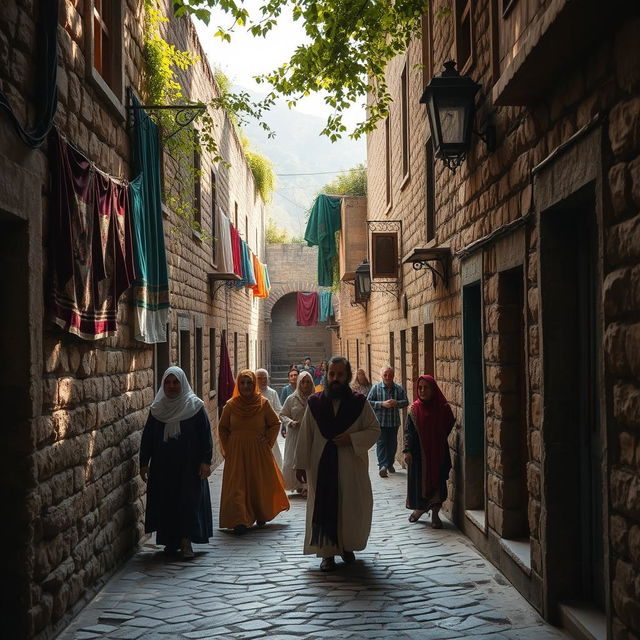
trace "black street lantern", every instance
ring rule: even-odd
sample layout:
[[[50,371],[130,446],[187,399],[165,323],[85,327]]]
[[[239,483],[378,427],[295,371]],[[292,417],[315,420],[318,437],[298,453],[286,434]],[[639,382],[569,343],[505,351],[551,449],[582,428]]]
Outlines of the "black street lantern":
[[[470,147],[475,113],[475,95],[481,87],[468,76],[461,76],[455,68],[456,62],[451,60],[444,63],[445,68],[440,76],[434,76],[419,101],[426,104],[435,157],[442,159],[447,167],[453,171],[463,162]]]
[[[370,267],[368,262],[365,258],[362,263],[359,264],[355,271],[355,303],[363,303],[368,301],[371,295],[371,276]]]

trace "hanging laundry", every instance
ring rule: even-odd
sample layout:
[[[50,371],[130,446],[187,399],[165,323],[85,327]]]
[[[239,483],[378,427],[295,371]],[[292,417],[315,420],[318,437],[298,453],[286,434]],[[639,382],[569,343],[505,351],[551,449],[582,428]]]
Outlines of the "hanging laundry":
[[[242,263],[241,240],[238,230],[231,223],[231,242],[233,258],[233,272],[242,278],[243,276]]]
[[[318,246],[317,276],[319,286],[331,287],[333,283],[333,262],[337,252],[335,240],[335,232],[341,228],[341,220],[340,216],[341,198],[328,196],[321,193],[315,200],[305,232],[304,238],[309,246]]]
[[[133,303],[135,310],[135,322],[134,335],[136,340],[149,344],[167,342],[167,325],[169,313],[169,285],[162,208],[160,161],[160,144],[157,126],[142,109],[136,108],[134,112],[133,150],[136,178],[130,184],[130,194],[133,218],[136,276],[134,287]],[[133,106],[140,106],[140,102],[132,95]]]
[[[233,373],[231,368],[229,355],[226,340],[226,330],[221,333],[220,354],[220,361],[218,379],[217,397],[218,405],[218,416],[220,416],[225,404],[232,396],[235,384]]]
[[[297,298],[296,317],[298,326],[313,326],[317,324],[319,311],[319,298],[317,292],[309,293],[297,292]]]
[[[332,315],[332,293],[327,291],[321,291],[319,294],[319,316],[318,321],[323,322],[328,321],[330,316]]]
[[[266,264],[262,265],[263,269],[263,273],[266,289],[267,297],[269,296],[271,288],[270,280],[268,270],[268,268]]]
[[[232,249],[231,230],[231,224],[229,218],[224,214],[220,212],[217,216],[216,226],[217,226],[216,238],[217,270],[221,273],[234,273],[233,253]]]
[[[244,240],[241,240],[241,254],[242,260],[243,278],[238,284],[238,286],[245,286],[253,289],[256,284],[256,278],[253,266],[252,254],[247,244]]]
[[[117,304],[122,294],[129,288],[135,276],[131,219],[127,185],[101,172],[82,154],[66,142],[54,128],[49,135],[50,163],[52,195],[48,219],[48,305],[55,323],[66,330],[86,340],[95,340],[115,335],[117,331]]]
[[[262,264],[257,257],[253,254],[253,259],[254,271],[256,274],[256,286],[254,289],[254,296],[258,298],[267,298],[268,294],[264,277],[264,272],[262,266]]]

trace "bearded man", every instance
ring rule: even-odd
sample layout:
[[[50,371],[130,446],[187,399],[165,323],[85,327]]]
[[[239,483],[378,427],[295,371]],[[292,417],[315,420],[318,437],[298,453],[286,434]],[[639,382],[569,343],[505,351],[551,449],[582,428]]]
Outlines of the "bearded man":
[[[350,387],[352,376],[351,365],[345,357],[333,357],[329,362],[324,390],[310,396],[307,409],[301,423],[294,464],[298,481],[308,484],[308,494],[304,553],[323,558],[319,569],[329,572],[336,569],[334,557],[339,554],[346,564],[355,561],[354,551],[365,549],[371,528],[373,499],[368,469],[368,451],[376,442],[380,434],[380,425],[370,405],[362,394],[352,391]]]

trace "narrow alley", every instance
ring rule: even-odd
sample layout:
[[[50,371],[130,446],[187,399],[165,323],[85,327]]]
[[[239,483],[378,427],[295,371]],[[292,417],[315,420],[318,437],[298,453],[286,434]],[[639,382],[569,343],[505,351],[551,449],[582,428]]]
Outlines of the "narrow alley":
[[[240,537],[216,529],[210,545],[196,545],[196,559],[191,563],[166,558],[161,548],[149,541],[109,582],[57,640],[91,640],[101,638],[112,640],[204,640],[221,637],[234,640],[264,637],[273,640],[301,638],[434,639],[458,638],[538,640],[566,638],[564,633],[545,623],[531,606],[448,520],[442,530],[432,530],[426,516],[417,524],[409,524],[404,503],[406,474],[401,470],[386,480],[371,472],[375,503],[372,533],[367,550],[357,554],[357,563],[348,567],[340,563],[337,571],[328,575],[319,572],[317,558],[302,555],[305,500],[296,496],[291,499],[291,509],[262,529],[255,529]],[[222,475],[220,466],[211,479],[215,523]],[[369,469],[377,469],[372,456]]]

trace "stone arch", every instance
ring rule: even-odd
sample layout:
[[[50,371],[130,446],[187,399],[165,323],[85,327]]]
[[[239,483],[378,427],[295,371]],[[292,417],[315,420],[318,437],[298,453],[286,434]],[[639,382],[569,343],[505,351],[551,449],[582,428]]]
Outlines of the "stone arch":
[[[274,306],[282,297],[288,294],[298,292],[319,292],[327,289],[319,287],[316,283],[306,280],[294,280],[284,283],[280,283],[274,284],[265,303],[265,319],[267,323],[271,323],[271,313]]]

